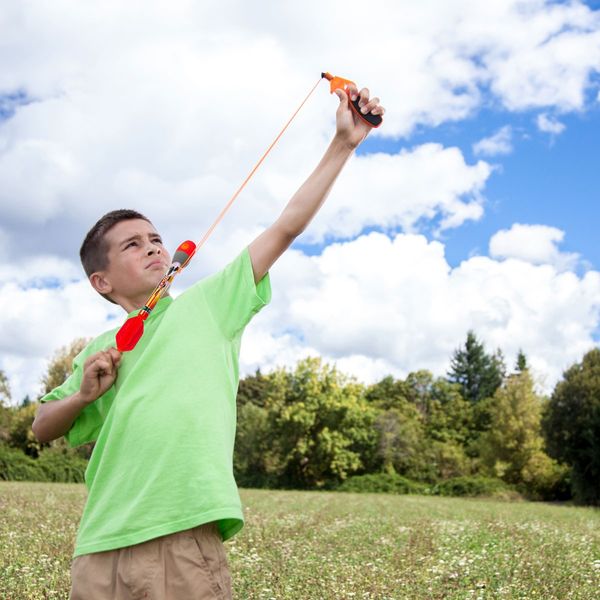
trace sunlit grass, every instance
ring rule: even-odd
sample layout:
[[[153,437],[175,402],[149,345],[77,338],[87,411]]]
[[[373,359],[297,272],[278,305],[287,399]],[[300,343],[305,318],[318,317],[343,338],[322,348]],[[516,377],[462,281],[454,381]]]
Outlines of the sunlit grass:
[[[551,600],[600,598],[600,510],[536,503],[411,496],[253,490],[241,490],[247,518],[244,530],[226,544],[234,583],[236,599],[438,599],[536,598]],[[77,528],[85,499],[84,485],[0,482],[0,599],[68,598],[70,561]]]

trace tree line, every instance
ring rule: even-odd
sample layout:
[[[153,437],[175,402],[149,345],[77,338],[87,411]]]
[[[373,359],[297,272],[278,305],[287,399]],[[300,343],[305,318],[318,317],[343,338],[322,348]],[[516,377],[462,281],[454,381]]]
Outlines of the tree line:
[[[300,360],[293,369],[279,368],[264,375],[260,370],[240,380],[237,398],[237,424],[234,471],[239,486],[297,489],[336,489],[362,477],[402,477],[417,484],[433,486],[463,478],[491,478],[504,483],[531,499],[575,501],[600,506],[600,349],[592,350],[564,373],[549,398],[538,394],[523,351],[509,373],[501,350],[489,353],[473,331],[469,332],[463,345],[454,351],[446,377],[436,377],[426,370],[414,371],[402,380],[389,376],[368,386],[315,356]],[[30,430],[39,403],[25,399],[20,408],[0,407],[0,444],[19,450],[35,460],[49,450],[88,459],[94,444],[69,449],[64,438],[40,445]],[[61,349],[51,360],[43,382],[43,394],[63,382],[70,372],[72,360],[87,340],[76,340],[70,347]],[[0,397],[10,398],[7,378],[0,374]]]

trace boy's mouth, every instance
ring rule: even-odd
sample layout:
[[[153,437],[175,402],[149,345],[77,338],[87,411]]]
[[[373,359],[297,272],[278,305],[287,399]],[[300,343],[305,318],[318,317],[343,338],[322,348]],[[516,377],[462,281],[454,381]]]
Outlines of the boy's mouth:
[[[162,268],[164,268],[163,261],[159,260],[161,259],[156,259],[148,264],[145,268],[148,269],[158,266],[159,266]]]

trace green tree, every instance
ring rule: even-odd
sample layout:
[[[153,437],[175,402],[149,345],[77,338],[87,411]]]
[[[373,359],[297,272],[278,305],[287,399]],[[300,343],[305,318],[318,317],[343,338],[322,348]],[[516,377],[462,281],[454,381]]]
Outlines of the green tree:
[[[238,484],[243,487],[276,487],[278,469],[277,452],[273,453],[268,411],[252,402],[246,402],[238,408],[235,448],[233,463],[235,477]],[[274,460],[268,458],[275,453]]]
[[[0,442],[8,442],[10,435],[14,410],[10,405],[11,401],[11,393],[8,379],[5,373],[0,369]]]
[[[373,396],[377,397],[375,405],[386,408],[377,417],[375,426],[379,433],[379,443],[380,469],[387,473],[396,473],[418,481],[434,482],[442,478],[470,474],[472,461],[465,453],[463,444],[468,438],[471,425],[471,405],[461,397],[460,386],[435,377],[428,370],[420,370],[409,374],[405,381],[395,381],[391,378],[386,378],[368,390],[366,395],[373,404]]]
[[[405,401],[405,404],[378,413],[374,425],[378,435],[378,454],[380,459],[378,468],[384,472],[391,474],[395,473],[404,475],[417,479],[423,479],[420,466],[420,458],[425,442],[425,435],[422,420],[416,407]]]
[[[408,388],[404,381],[400,380],[396,380],[393,376],[388,375],[378,382],[367,387],[365,394],[365,399],[374,407],[384,410],[395,408],[401,408],[408,398],[409,394]]]
[[[89,338],[77,338],[68,345],[58,349],[50,360],[45,374],[42,379],[43,395],[47,394],[55,388],[61,385],[73,372],[73,360],[85,347],[90,340]]]
[[[535,393],[533,380],[528,371],[508,377],[505,384],[497,390],[490,403],[490,429],[482,434],[478,441],[480,461],[487,475],[498,477],[511,484],[524,484],[534,491],[548,491],[559,482],[565,471],[547,456],[541,426],[543,399]]]
[[[77,338],[69,344],[58,349],[49,361],[47,370],[42,379],[42,395],[49,393],[55,388],[61,385],[73,373],[73,360],[85,347],[90,339],[88,338]],[[67,452],[72,452],[86,459],[90,457],[95,444],[94,442],[82,445],[75,449],[70,449],[64,436],[48,443],[44,443],[42,447],[46,447],[48,445],[53,448],[59,448]],[[36,401],[35,406],[39,411],[39,405]]]
[[[263,375],[258,371],[244,379],[248,384],[238,396],[237,425],[234,458],[234,473],[239,485],[246,487],[279,487],[281,483],[281,475],[285,469],[285,458],[282,454],[280,439],[281,431],[277,429],[276,422],[280,411],[286,404],[286,396],[291,386],[291,375],[282,368],[267,375]]]
[[[237,396],[237,403],[240,408],[248,402],[260,407],[264,407],[267,393],[270,383],[269,378],[263,375],[258,368],[254,375],[248,375],[239,381]]]
[[[505,369],[501,352],[497,351],[495,355],[488,355],[485,351],[484,345],[478,340],[473,331],[469,331],[467,337],[464,348],[460,348],[455,351],[451,360],[451,366],[447,376],[450,382],[457,383],[461,386],[462,394],[464,398],[474,404],[485,398],[491,397],[502,383]]]
[[[521,373],[529,369],[527,358],[522,349],[519,349],[517,357],[515,366],[515,370],[517,373]]]
[[[11,393],[8,378],[4,372],[5,371],[0,370],[0,406],[9,406],[11,399]]]
[[[572,491],[576,500],[584,504],[600,505],[600,349],[593,349],[584,356],[582,362],[574,364],[564,374],[562,380],[557,383],[543,417],[543,426],[550,455],[571,466]]]
[[[50,443],[42,443],[37,440],[31,429],[32,424],[38,407],[37,403],[32,403],[27,406],[17,409],[13,415],[8,443],[11,446],[20,449],[26,454],[34,458],[38,457],[43,448],[49,447]]]
[[[322,363],[321,358],[308,358],[299,362],[288,381],[284,398],[273,399],[269,406],[271,428],[278,433],[274,439],[281,462],[281,483],[286,486],[311,488],[340,483],[353,473],[364,471],[365,465],[375,453],[377,435],[373,426],[377,412],[364,400],[364,387],[353,379],[343,375],[334,367]]]

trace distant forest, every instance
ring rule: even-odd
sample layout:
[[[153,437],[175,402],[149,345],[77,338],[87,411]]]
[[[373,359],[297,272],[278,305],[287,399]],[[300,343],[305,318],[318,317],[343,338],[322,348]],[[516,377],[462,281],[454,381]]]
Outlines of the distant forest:
[[[490,354],[472,330],[450,359],[450,367],[445,377],[434,377],[428,370],[419,370],[400,380],[389,376],[368,386],[314,356],[299,361],[293,370],[279,368],[265,375],[260,370],[240,380],[237,398],[237,430],[233,472],[240,487],[300,489],[342,489],[362,491],[400,491],[396,482],[404,482],[404,491],[435,493],[450,482],[496,481],[532,500],[573,500],[582,504],[600,505],[600,350],[594,349],[566,371],[549,398],[537,394],[525,354],[521,351],[513,368],[508,369],[500,349]],[[86,461],[93,449],[93,443],[70,450],[64,438],[41,444],[30,430],[39,403],[26,397],[19,407],[12,407],[7,377],[0,370],[0,479],[81,480]],[[53,356],[43,381],[43,394],[61,384],[71,371],[72,358],[81,351],[87,341],[79,339]],[[61,476],[49,472],[53,469],[62,469]],[[43,462],[46,470],[35,470]]]

